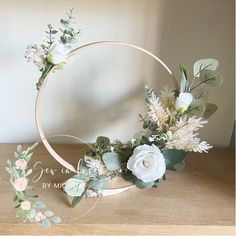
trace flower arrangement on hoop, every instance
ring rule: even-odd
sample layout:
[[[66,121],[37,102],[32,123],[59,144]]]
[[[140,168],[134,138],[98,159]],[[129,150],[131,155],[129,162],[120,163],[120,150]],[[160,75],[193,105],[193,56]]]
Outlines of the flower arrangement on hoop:
[[[64,183],[64,190],[68,195],[74,197],[70,206],[75,207],[83,197],[95,197],[103,195],[103,191],[112,180],[118,176],[141,189],[157,188],[161,180],[166,180],[166,170],[173,170],[180,171],[184,169],[186,156],[188,152],[207,152],[212,146],[205,141],[200,140],[199,135],[199,129],[204,127],[209,117],[217,110],[217,106],[208,102],[208,95],[207,86],[214,87],[221,85],[223,81],[223,77],[217,70],[219,62],[215,59],[210,58],[198,60],[193,67],[193,73],[190,73],[185,66],[180,65],[180,71],[181,75],[179,81],[171,74],[174,84],[174,88],[164,88],[158,95],[153,88],[145,87],[147,113],[139,116],[143,126],[142,134],[125,143],[118,140],[111,142],[109,138],[101,136],[97,138],[96,142],[84,151],[84,158],[79,160],[75,175]],[[68,18],[60,21],[62,28],[59,29],[62,34],[58,40],[54,39],[58,32],[50,24],[46,32],[48,36],[48,41],[40,46],[34,45],[28,47],[25,56],[29,62],[33,62],[38,67],[42,74],[37,84],[37,88],[40,92],[44,83],[50,72],[56,69],[61,69],[68,59],[77,49],[72,49],[73,45],[76,41],[80,31],[76,31],[72,26],[73,21],[72,10],[67,14]],[[18,193],[16,180],[17,180],[16,172],[17,166],[21,166],[25,164],[25,157],[15,161],[13,168],[10,162],[8,171],[12,177],[11,181],[16,191],[17,201],[17,207],[24,208],[28,203]],[[134,48],[138,49],[152,56],[170,71],[161,60],[151,53],[135,45],[131,45]],[[22,170],[21,174],[25,177],[29,175],[29,171]],[[33,218],[24,213],[25,220]],[[128,44],[117,42],[118,44],[131,46]],[[21,154],[17,151],[17,156]],[[103,42],[95,42],[98,44]],[[24,185],[23,181],[20,185]],[[84,45],[79,48],[85,47]]]

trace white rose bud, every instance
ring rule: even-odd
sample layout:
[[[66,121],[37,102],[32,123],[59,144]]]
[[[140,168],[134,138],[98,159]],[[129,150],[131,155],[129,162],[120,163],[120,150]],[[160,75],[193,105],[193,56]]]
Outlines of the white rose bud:
[[[164,174],[166,170],[165,160],[159,148],[153,144],[151,146],[144,144],[146,145],[141,145],[135,148],[133,154],[129,159],[127,164],[127,168],[132,171],[132,174],[136,176],[136,177],[144,182],[149,182],[154,181],[161,178]]]
[[[192,102],[193,98],[192,94],[190,93],[185,93],[181,92],[177,98],[176,101],[175,105],[175,109],[180,112],[182,112],[186,111]]]
[[[55,65],[65,62],[68,54],[69,52],[68,48],[64,47],[66,46],[59,42],[55,42],[50,46],[49,50],[48,61],[49,62]]]

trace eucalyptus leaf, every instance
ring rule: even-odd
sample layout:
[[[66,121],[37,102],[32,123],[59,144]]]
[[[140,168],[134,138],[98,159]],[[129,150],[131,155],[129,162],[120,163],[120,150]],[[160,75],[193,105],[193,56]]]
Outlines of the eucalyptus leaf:
[[[119,154],[115,152],[107,152],[109,153],[105,153],[102,157],[102,159],[106,167],[109,171],[115,171],[120,169],[121,168],[121,164]]]
[[[173,168],[177,171],[182,171],[183,170],[185,166],[185,162],[183,161],[178,163],[177,163],[173,165]]]
[[[193,99],[193,100],[186,113],[189,117],[190,116],[202,117],[205,111],[205,102],[201,99]]]
[[[100,136],[96,139],[96,141],[97,145],[102,148],[106,147],[106,146],[110,145],[110,139],[108,137]]]
[[[202,87],[198,87],[200,88],[195,88],[197,89],[193,90],[192,94],[195,99],[200,99],[204,101],[205,103],[207,102],[209,97],[209,93],[207,89]]]
[[[58,216],[54,216],[50,219],[55,223],[61,223],[61,218]]]
[[[24,150],[23,149],[21,145],[18,145],[17,148],[17,153],[20,154],[22,154],[20,153]]]
[[[219,72],[207,69],[203,70],[202,70],[200,74],[200,79],[201,83],[204,83],[214,87],[220,86],[223,82],[223,77]]]
[[[152,188],[154,184],[154,181],[148,182],[143,182],[142,180],[138,179],[135,180],[135,184],[138,188],[143,189],[145,189]]]
[[[35,218],[36,214],[36,210],[34,209],[33,208],[30,212],[29,216],[31,219]]]
[[[20,159],[20,154],[16,152],[14,152],[14,157],[18,159],[19,157]]]
[[[188,153],[182,150],[170,149],[164,149],[163,148],[162,153],[165,159],[167,169],[172,170],[176,170],[175,166],[176,164],[181,162],[185,160],[187,154]]]
[[[42,224],[43,228],[50,228],[52,224],[51,223],[48,219],[44,219],[41,224]]]
[[[207,119],[216,112],[217,108],[217,106],[216,105],[211,103],[207,103],[206,106],[205,112],[204,112],[203,116],[206,120]]]
[[[31,174],[33,170],[31,169],[30,169],[26,172],[25,176],[27,176]]]
[[[33,153],[30,153],[24,157],[24,160],[28,162],[29,162],[33,155]]]
[[[181,75],[180,91],[181,92],[189,91],[188,90],[188,85],[189,87],[188,78],[188,72],[184,65],[180,65]]]
[[[34,207],[40,209],[42,209],[46,207],[46,205],[42,202],[38,201],[34,203]]]
[[[54,214],[52,211],[48,210],[46,212],[45,210],[45,215],[48,217],[52,217]]]
[[[136,177],[131,173],[133,172],[129,171],[124,172],[123,170],[122,175],[123,179],[126,181],[128,181],[134,183],[136,179]]]
[[[68,179],[65,183],[64,187],[64,191],[70,196],[77,197],[77,196],[81,196],[85,190],[85,183],[83,179],[75,178],[72,178]]]
[[[102,177],[102,178],[97,180],[91,181],[90,185],[89,186],[94,189],[99,190],[100,190],[104,189],[111,180],[111,178],[109,177]]]
[[[84,191],[81,196],[74,197],[71,203],[71,207],[74,208],[81,200],[82,199],[85,192],[86,191]]]
[[[206,69],[213,70],[213,71],[216,70],[219,64],[218,60],[212,58],[209,58],[205,59],[201,59],[195,62],[194,65],[194,69],[193,67],[194,73],[194,75],[197,77],[199,77],[201,71]]]

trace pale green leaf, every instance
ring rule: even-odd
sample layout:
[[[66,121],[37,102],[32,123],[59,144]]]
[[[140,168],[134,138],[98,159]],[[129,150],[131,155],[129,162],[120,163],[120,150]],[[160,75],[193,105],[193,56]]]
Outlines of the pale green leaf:
[[[138,188],[143,189],[153,188],[151,187],[154,185],[154,181],[148,182],[143,182],[142,180],[138,179],[135,180],[135,184]]]
[[[24,150],[23,149],[21,145],[18,145],[17,148],[17,153],[20,154],[22,154],[20,153]]]
[[[45,215],[48,217],[52,217],[54,214],[52,211],[48,210],[46,212],[45,210]]]
[[[201,83],[204,83],[214,87],[220,86],[223,82],[223,77],[219,72],[207,69],[206,69],[202,71],[201,71],[200,75],[200,79]]]
[[[50,228],[52,224],[51,223],[48,219],[44,219],[41,224],[42,224],[43,228]]]
[[[201,99],[193,99],[193,100],[186,113],[186,115],[191,116],[202,117],[205,111],[205,102]]]
[[[114,152],[107,152],[109,153],[105,153],[102,157],[102,159],[106,167],[109,171],[113,171],[118,170],[121,168],[120,158],[118,153]]]
[[[71,178],[67,180],[64,187],[64,191],[70,196],[77,197],[77,196],[81,196],[85,190],[85,183],[83,179],[75,178]]]
[[[34,207],[40,209],[44,208],[47,206],[42,202],[38,201],[34,203]]]
[[[54,216],[50,219],[55,223],[61,223],[61,218],[58,216]]]
[[[104,189],[111,180],[111,178],[109,177],[101,177],[103,178],[93,181],[91,181],[90,186],[92,188],[98,190],[100,190]]]
[[[198,77],[200,76],[200,72],[205,69],[216,70],[219,64],[218,60],[212,58],[208,58],[206,59],[201,59],[195,62],[194,65],[194,69],[193,67],[194,73],[194,74],[197,78]]]
[[[207,103],[206,106],[206,108],[203,116],[206,120],[207,119],[216,112],[217,108],[217,106],[216,105],[211,103]]]

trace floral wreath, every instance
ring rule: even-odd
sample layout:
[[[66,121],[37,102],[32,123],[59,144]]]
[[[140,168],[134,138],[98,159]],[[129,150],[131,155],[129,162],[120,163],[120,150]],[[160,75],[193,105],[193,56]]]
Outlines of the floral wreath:
[[[207,86],[215,87],[221,85],[223,81],[222,75],[216,71],[219,63],[215,58],[199,59],[193,66],[193,71],[191,75],[185,66],[180,65],[180,82],[170,73],[174,84],[174,88],[165,88],[158,94],[151,88],[145,87],[147,111],[145,115],[138,114],[143,125],[143,130],[141,134],[126,143],[116,140],[112,143],[109,138],[101,136],[96,139],[96,143],[92,144],[84,152],[84,158],[79,160],[77,170],[58,156],[45,141],[45,136],[40,128],[39,133],[46,147],[56,160],[76,172],[74,176],[66,181],[63,188],[67,195],[74,197],[70,206],[75,207],[83,197],[94,197],[101,196],[109,183],[118,176],[140,189],[157,188],[161,181],[166,179],[166,170],[180,171],[184,169],[187,152],[207,152],[212,146],[205,141],[200,140],[198,131],[207,123],[207,119],[217,110],[217,106],[208,102],[208,95]],[[80,34],[80,30],[74,30],[74,24],[73,9],[67,13],[67,18],[59,20],[62,27],[58,28],[62,35],[56,40],[58,32],[49,24],[46,32],[48,41],[38,46],[34,45],[28,46],[25,55],[28,62],[33,62],[42,74],[37,84],[37,89],[40,94],[50,73],[62,68],[77,49],[74,46]],[[37,144],[24,149],[19,145],[15,154],[16,161],[8,161],[7,171],[11,176],[10,180],[15,192],[14,202],[16,202],[17,216],[22,218],[24,222],[29,221],[40,223],[45,227],[50,227],[51,223],[61,223],[60,217],[54,215],[52,211],[44,210],[45,204],[41,202],[34,202],[37,195],[28,193],[28,179],[33,169],[27,169],[27,164],[32,156],[32,150]],[[138,46],[117,42],[115,44],[128,45],[147,53],[157,60],[170,72],[168,67],[158,58],[153,54]],[[103,41],[80,46],[79,50],[88,45],[104,43]],[[38,128],[40,127],[38,119],[36,121]]]

